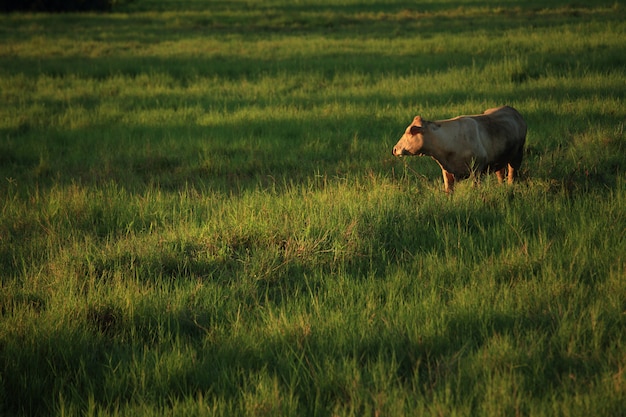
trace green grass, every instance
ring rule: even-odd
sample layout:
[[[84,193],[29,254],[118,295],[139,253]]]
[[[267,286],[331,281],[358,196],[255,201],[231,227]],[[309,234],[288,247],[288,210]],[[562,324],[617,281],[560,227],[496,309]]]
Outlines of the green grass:
[[[0,20],[0,415],[240,415],[381,416],[385,415],[548,416],[624,415],[626,400],[626,235],[625,121],[626,15],[620,2],[498,2],[308,1],[226,2],[134,0],[107,14],[7,14]],[[444,195],[440,169],[430,158],[394,159],[390,150],[415,114],[437,120],[504,104],[514,105],[526,119],[530,130],[519,183],[502,187],[491,177],[459,183],[453,196]]]

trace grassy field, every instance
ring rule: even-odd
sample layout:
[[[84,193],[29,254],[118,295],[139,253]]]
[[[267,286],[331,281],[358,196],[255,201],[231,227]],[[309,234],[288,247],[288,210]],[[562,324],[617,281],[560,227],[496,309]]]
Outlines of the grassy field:
[[[178,1],[134,0],[107,14],[0,14],[0,415],[67,416],[282,416],[604,416],[626,415],[626,102],[626,5],[613,1],[495,1],[447,0],[422,2],[359,0]],[[432,121],[505,104],[515,106],[528,121],[529,135],[519,183],[502,187],[491,177],[459,183],[453,196],[444,195],[440,169],[430,158],[392,158],[391,148],[417,113]]]

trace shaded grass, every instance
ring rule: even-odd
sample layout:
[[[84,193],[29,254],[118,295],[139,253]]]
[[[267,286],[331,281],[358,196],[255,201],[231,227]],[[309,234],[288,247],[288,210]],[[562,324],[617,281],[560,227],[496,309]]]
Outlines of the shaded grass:
[[[86,389],[95,403],[106,407],[138,397],[149,407],[179,406],[189,392],[209,392],[222,411],[227,404],[249,414],[247,407],[280,407],[286,414],[303,412],[316,404],[349,413],[382,407],[427,407],[433,404],[470,411],[492,403],[510,387],[516,394],[501,407],[554,403],[549,393],[567,386],[571,396],[588,383],[609,389],[614,378],[608,371],[621,361],[623,263],[615,263],[613,248],[623,247],[624,234],[605,234],[612,224],[623,224],[622,191],[600,199],[563,201],[541,185],[507,191],[484,184],[477,192],[461,187],[454,201],[399,192],[398,185],[376,177],[365,183],[333,184],[320,189],[298,188],[281,195],[253,191],[236,198],[218,195],[208,199],[191,191],[177,196],[156,191],[136,198],[112,187],[99,199],[78,188],[54,191],[41,210],[59,217],[47,237],[59,241],[60,252],[46,258],[46,267],[20,285],[9,279],[15,298],[2,301],[24,313],[4,321],[4,328],[23,329],[19,347],[6,340],[12,361],[5,375],[5,391],[11,397],[27,387],[33,399],[58,397],[81,409],[82,390],[73,394],[73,378],[92,382]],[[117,213],[125,230],[99,218],[98,212]],[[161,213],[154,219],[130,220],[153,207]],[[54,200],[70,201],[71,195],[76,204],[56,211]],[[542,202],[542,211],[529,216],[529,202]],[[18,377],[28,361],[28,382]],[[450,398],[437,397],[450,388],[456,395]],[[105,200],[113,203],[105,210],[98,210]],[[53,323],[45,317],[66,317]],[[103,234],[100,224],[111,229]],[[44,347],[37,340],[50,340]],[[378,405],[373,394],[382,396]]]
[[[291,181],[302,181],[318,172],[339,176],[355,170],[383,173],[391,169],[403,169],[388,155],[398,130],[416,113],[431,118],[443,118],[492,106],[494,102],[512,102],[521,110],[532,127],[529,133],[526,170],[539,178],[565,179],[572,184],[610,184],[614,182],[623,148],[623,123],[619,122],[622,97],[621,76],[586,72],[568,78],[551,76],[518,86],[502,76],[499,64],[488,70],[469,69],[429,75],[393,76],[378,80],[358,72],[329,80],[320,74],[293,79],[286,74],[265,77],[257,81],[219,83],[220,79],[197,78],[185,86],[172,78],[158,74],[137,79],[122,77],[110,81],[123,93],[107,98],[99,92],[109,87],[80,79],[42,79],[43,89],[33,91],[33,98],[49,94],[74,94],[84,88],[84,95],[35,103],[26,97],[6,114],[2,157],[5,177],[19,181],[83,181],[92,182],[123,181],[126,187],[141,187],[155,182],[170,189],[188,184],[220,190],[229,190],[263,184],[283,184],[282,176],[287,174]],[[416,164],[431,178],[438,178],[436,165],[420,159]],[[500,85],[499,93],[490,93],[492,85]],[[437,94],[443,87],[449,92],[445,95]],[[471,80],[462,86],[455,80]]]

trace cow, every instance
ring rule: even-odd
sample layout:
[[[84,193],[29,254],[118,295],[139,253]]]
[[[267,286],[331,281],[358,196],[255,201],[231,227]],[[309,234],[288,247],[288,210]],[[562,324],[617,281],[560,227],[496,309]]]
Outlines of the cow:
[[[503,107],[488,109],[483,114],[460,116],[451,119],[436,121],[428,121],[416,116],[392,151],[393,156],[414,155],[429,155],[440,165],[443,175],[445,192],[450,194],[453,190],[455,179],[467,178],[473,173],[496,172],[499,182],[503,182],[508,165],[508,183],[513,183],[518,173],[522,160],[527,131],[527,125],[518,111],[508,105]]]

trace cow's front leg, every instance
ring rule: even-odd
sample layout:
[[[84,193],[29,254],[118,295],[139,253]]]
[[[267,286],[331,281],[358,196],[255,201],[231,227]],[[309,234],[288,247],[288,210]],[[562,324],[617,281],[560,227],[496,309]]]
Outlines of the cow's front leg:
[[[444,182],[444,188],[446,193],[451,193],[453,192],[454,184],[455,179],[453,174],[443,169],[442,170]]]

